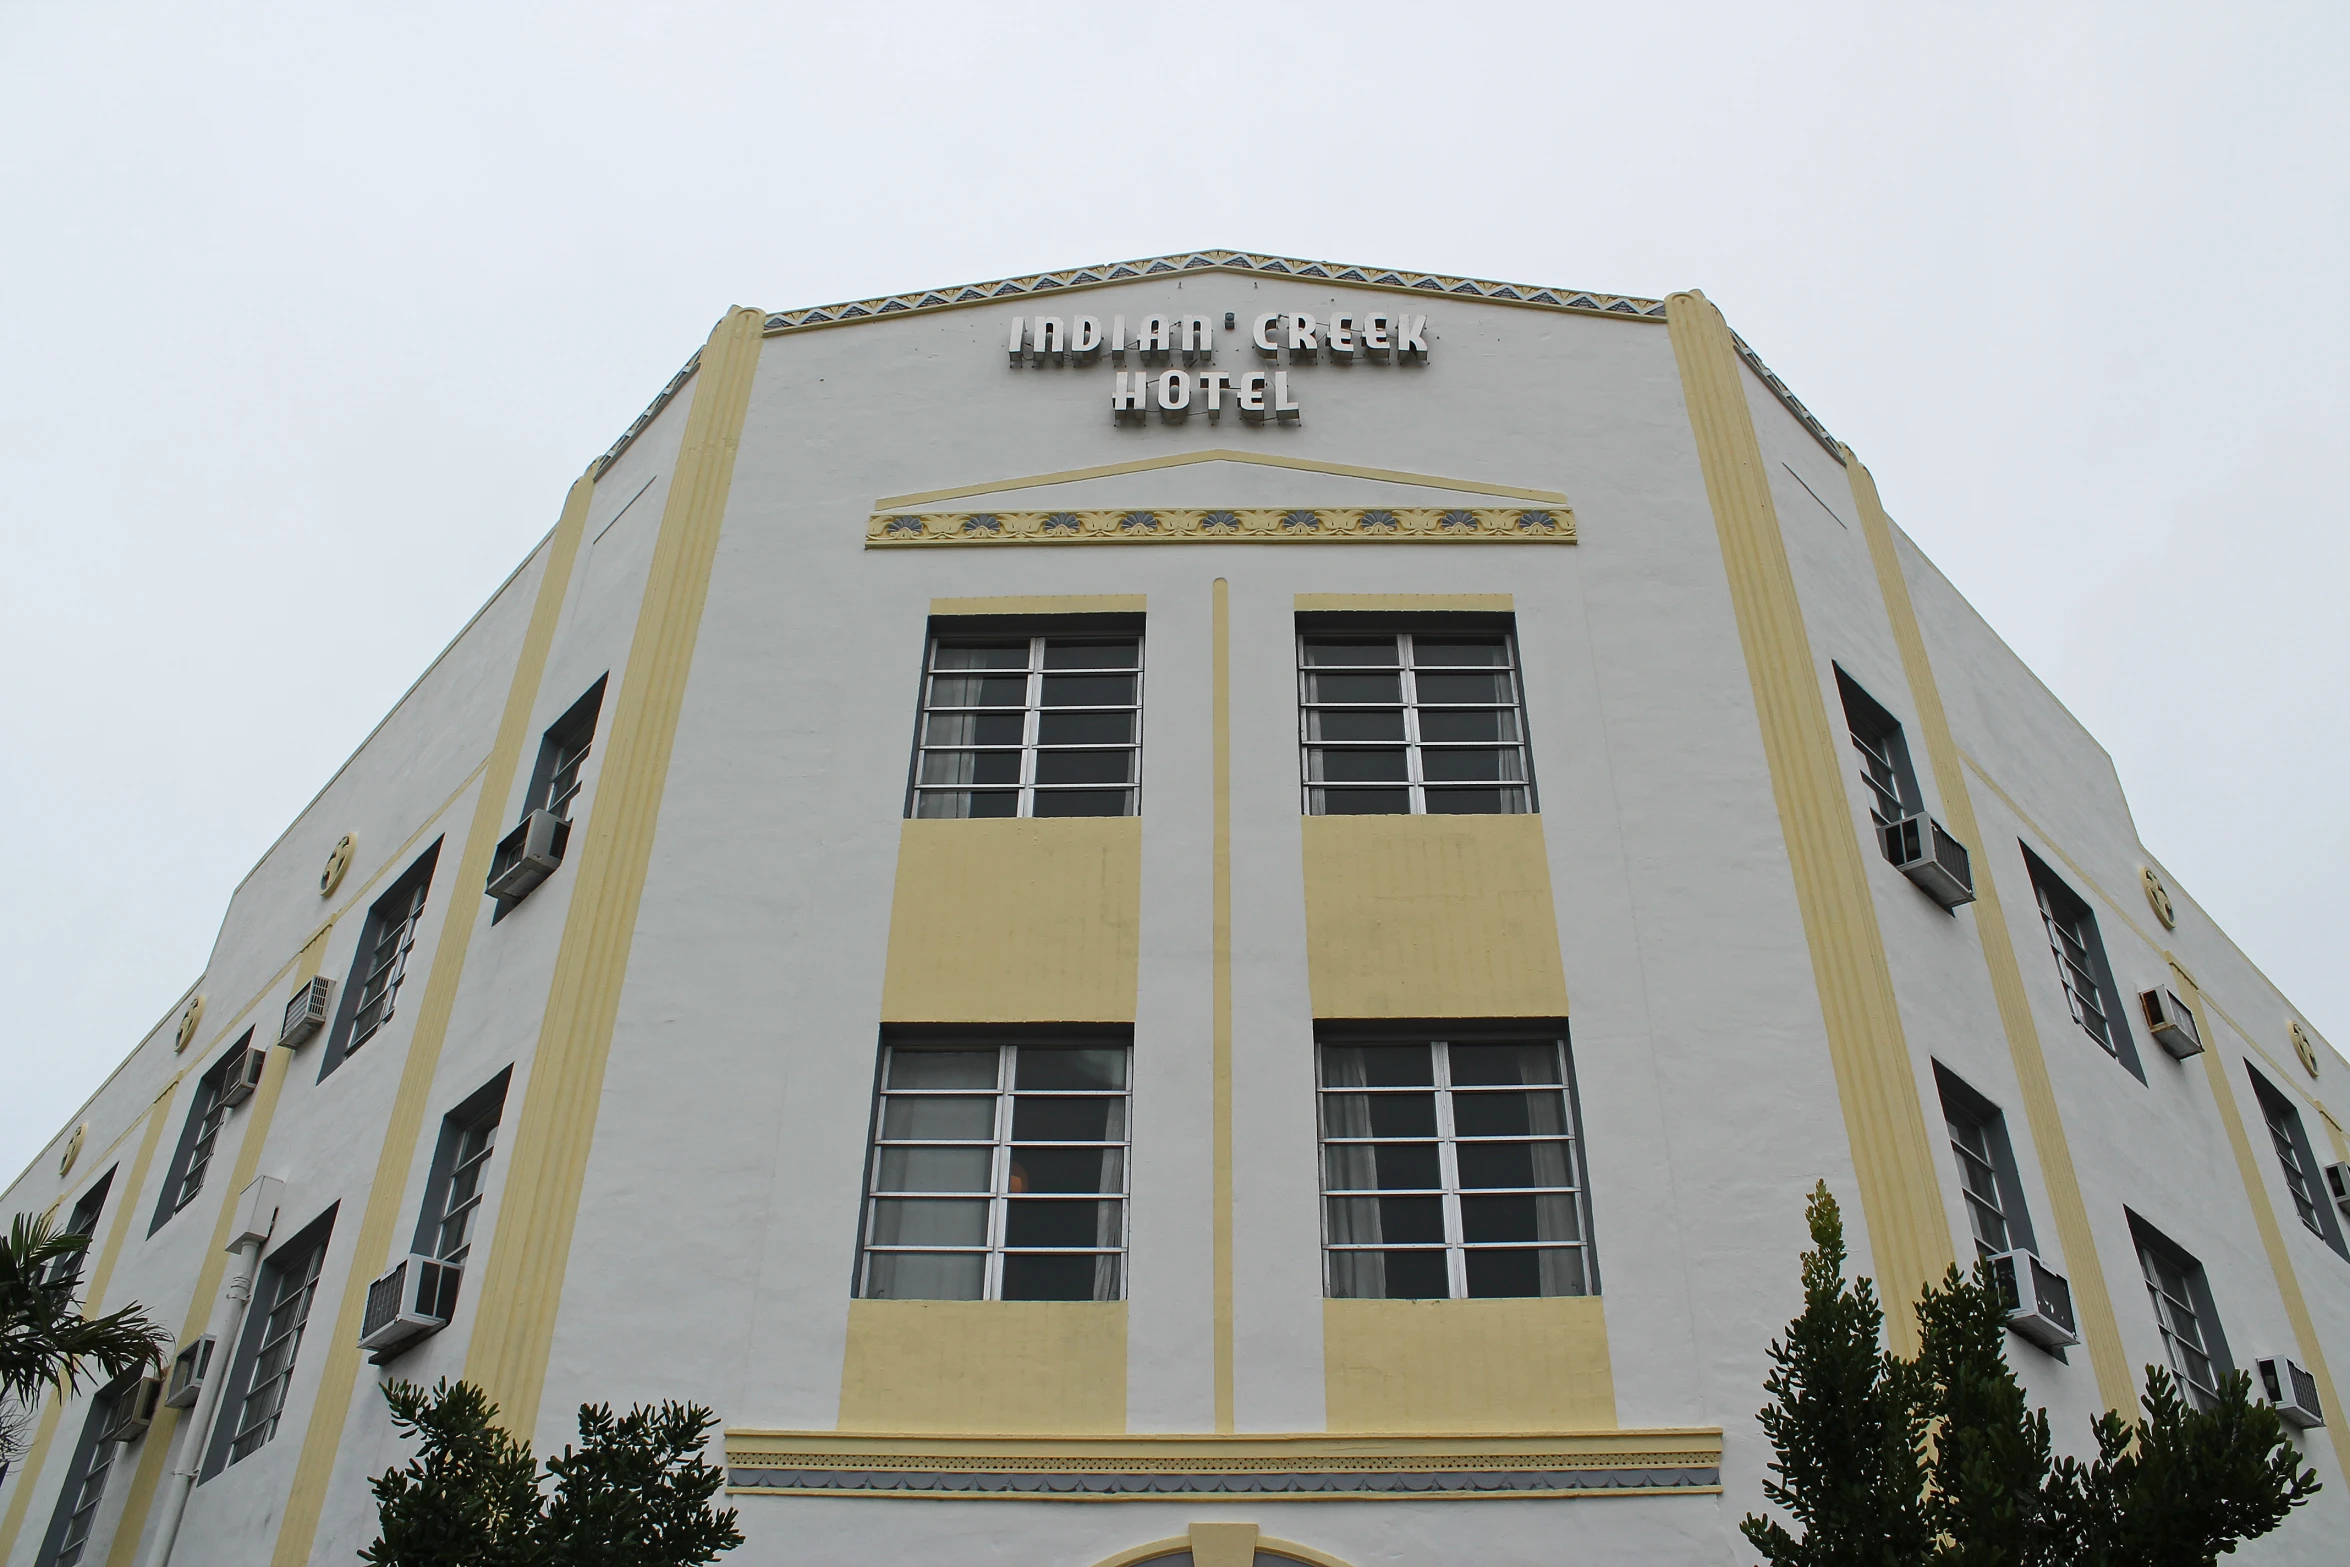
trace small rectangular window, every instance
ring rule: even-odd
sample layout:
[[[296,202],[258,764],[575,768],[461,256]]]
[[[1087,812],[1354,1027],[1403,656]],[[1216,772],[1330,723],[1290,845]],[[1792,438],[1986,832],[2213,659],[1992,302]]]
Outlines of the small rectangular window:
[[[883,1051],[870,1163],[860,1294],[875,1299],[1112,1300],[1123,1298],[1127,1175],[1129,1045],[1105,1040],[890,1042]]]
[[[1946,1127],[1961,1176],[1961,1186],[1978,1255],[1985,1257],[2016,1249],[2037,1250],[2003,1114],[1993,1104],[1936,1062],[1935,1071]]]
[[[2070,1013],[2089,1036],[2143,1082],[2145,1078],[2093,913],[2085,901],[2028,848],[2022,850]]]
[[[150,1235],[157,1231],[199,1195],[231,1107],[222,1096],[229,1074],[252,1044],[255,1031],[248,1029],[197,1081],[187,1117],[151,1221]]]
[[[511,1073],[508,1069],[444,1118],[411,1251],[462,1267],[474,1243],[489,1163],[495,1150],[496,1135]]]
[[[1515,634],[1498,630],[1360,632],[1319,629],[1309,621],[1298,633],[1301,766],[1304,814],[1523,814],[1535,810]]]
[[[574,705],[545,731],[523,812],[543,809],[560,818],[570,820],[571,807],[581,788],[584,765],[592,749],[608,677],[600,677]]]
[[[214,1426],[203,1474],[206,1478],[260,1450],[278,1432],[314,1303],[335,1215],[332,1208],[266,1259],[258,1272],[229,1380],[224,1386],[221,1413]]]
[[[71,1252],[52,1259],[47,1275],[48,1281],[53,1283],[69,1278],[78,1279],[106,1202],[116,1170],[111,1166],[75,1203],[60,1234],[84,1236],[83,1245]]]
[[[2201,1263],[2133,1213],[2129,1215],[2143,1276],[2170,1370],[2181,1380],[2183,1394],[2198,1408],[2211,1408],[2221,1380],[2234,1372]]]
[[[1597,1293],[1571,1065],[1563,1038],[1470,1037],[1447,1040],[1324,1040],[1319,1046],[1326,1292],[1330,1298],[1424,1299],[1557,1296]]]
[[[437,839],[371,907],[320,1066],[320,1081],[336,1069],[346,1057],[382,1030],[394,1017],[429,894],[440,844]]]
[[[1923,802],[1901,724],[1839,666],[1834,669],[1852,744],[1861,759],[1860,775],[1870,794],[1872,821],[1881,829],[1923,810]]]
[[[2296,1214],[2302,1225],[2340,1255],[2350,1256],[2299,1111],[2281,1090],[2248,1062],[2246,1067]]]
[[[919,818],[1124,816],[1138,814],[1142,649],[1140,635],[938,635],[929,641],[909,815]]]

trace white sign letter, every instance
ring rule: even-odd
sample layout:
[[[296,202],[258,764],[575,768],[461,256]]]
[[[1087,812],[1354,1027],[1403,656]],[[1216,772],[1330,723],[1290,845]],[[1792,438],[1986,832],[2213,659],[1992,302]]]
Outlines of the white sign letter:
[[[1253,326],[1252,340],[1259,355],[1267,359],[1279,359],[1279,344],[1270,334],[1272,325],[1278,318],[1278,313],[1265,313],[1256,317]]]
[[[1008,344],[1010,365],[1018,368],[1023,363],[1023,350],[1025,338],[1026,317],[1014,317],[1011,324]]]
[[[1273,408],[1278,420],[1282,422],[1296,422],[1300,419],[1299,404],[1289,396],[1288,371],[1274,371],[1272,376],[1274,396]]]
[[[1399,361],[1410,360],[1425,362],[1428,356],[1428,347],[1425,337],[1427,318],[1423,316],[1398,316],[1396,332],[1396,350]]]
[[[1115,383],[1110,402],[1114,419],[1140,416],[1145,410],[1149,376],[1147,372],[1115,372]]]
[[[1243,421],[1253,423],[1262,423],[1265,418],[1265,395],[1268,378],[1265,372],[1243,372],[1238,383],[1238,407]]]
[[[1157,405],[1165,416],[1171,419],[1183,418],[1188,411],[1191,400],[1191,375],[1184,370],[1169,369],[1159,377],[1156,384]]]
[[[1102,335],[1099,321],[1089,316],[1074,317],[1069,344],[1069,352],[1072,358],[1081,363],[1090,363],[1097,357],[1102,343]]]
[[[1212,363],[1214,350],[1213,328],[1207,316],[1191,316],[1181,319],[1178,335],[1178,345],[1186,364]]]
[[[1287,332],[1287,345],[1290,351],[1291,362],[1313,362],[1318,356],[1317,327],[1316,317],[1308,313],[1292,313],[1286,318]]]
[[[1351,331],[1355,318],[1350,314],[1335,314],[1330,319],[1325,335],[1325,345],[1332,359],[1341,362],[1352,361],[1355,345]]]
[[[1375,361],[1384,362],[1389,360],[1391,345],[1390,336],[1391,318],[1382,312],[1365,316],[1362,332],[1363,348],[1368,357]]]

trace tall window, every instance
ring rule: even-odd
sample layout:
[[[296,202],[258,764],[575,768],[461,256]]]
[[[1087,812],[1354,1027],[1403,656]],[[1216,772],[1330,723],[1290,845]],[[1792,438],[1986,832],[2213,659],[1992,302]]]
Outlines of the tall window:
[[[1978,1255],[1986,1257],[2016,1249],[2034,1250],[2034,1238],[2002,1112],[1937,1062],[1934,1069],[1946,1127],[1961,1177],[1961,1189]]]
[[[1339,633],[1307,629],[1298,635],[1304,811],[1308,815],[1525,813],[1534,810],[1515,637],[1507,632]]]
[[[2142,1081],[2144,1077],[2092,911],[2045,863],[2026,849],[2027,868],[2070,1012],[2087,1034]]]
[[[2212,1302],[2205,1273],[2199,1262],[2131,1212],[2130,1219],[2142,1272],[2169,1366],[2180,1381],[2184,1396],[2198,1408],[2210,1408],[2215,1399],[2220,1380],[2233,1370]]]
[[[120,1453],[120,1444],[99,1437],[112,1423],[120,1399],[137,1397],[139,1378],[135,1375],[101,1390],[93,1397],[47,1532],[34,1559],[36,1567],[76,1567],[88,1554],[112,1466]],[[29,1474],[20,1484],[31,1483]]]
[[[2322,1181],[2322,1177],[2300,1113],[2287,1096],[2247,1061],[2246,1067],[2283,1174],[2289,1197],[2302,1224],[2339,1254],[2350,1256]]]
[[[260,1270],[237,1351],[237,1363],[224,1390],[223,1415],[214,1427],[204,1472],[207,1477],[261,1449],[278,1431],[316,1295],[334,1216],[332,1209],[268,1259]]]
[[[68,1279],[78,1279],[111,1186],[116,1168],[109,1168],[77,1201],[70,1213],[64,1230],[58,1233],[84,1236],[83,1244],[75,1250],[51,1259],[47,1278],[52,1283]]]
[[[320,1067],[321,1081],[393,1019],[422,916],[427,903],[440,844],[437,839],[372,906],[363,928],[354,961]]]
[[[1569,1062],[1564,1042],[1556,1039],[1323,1043],[1319,1048],[1327,1295],[1334,1298],[1422,1299],[1580,1295],[1596,1291]]]
[[[1129,1047],[1121,1041],[926,1044],[892,1043],[884,1048],[870,1170],[860,1293],[870,1299],[1116,1300],[1123,1295]]]
[[[543,735],[540,752],[524,807],[525,812],[542,809],[568,821],[572,804],[581,788],[583,767],[592,748],[607,678],[601,678]]]
[[[444,1119],[412,1250],[461,1268],[470,1255],[510,1073],[509,1069],[472,1096]]]
[[[1860,775],[1870,794],[1872,819],[1881,830],[1924,808],[1901,724],[1838,666],[1835,671],[1852,745],[1861,759]]]
[[[194,1096],[151,1223],[150,1235],[190,1203],[201,1192],[230,1108],[222,1094],[229,1075],[252,1044],[253,1030],[249,1029],[197,1081]]]
[[[1116,816],[1137,814],[1141,647],[1139,636],[938,636],[929,645],[911,811],[918,818]]]

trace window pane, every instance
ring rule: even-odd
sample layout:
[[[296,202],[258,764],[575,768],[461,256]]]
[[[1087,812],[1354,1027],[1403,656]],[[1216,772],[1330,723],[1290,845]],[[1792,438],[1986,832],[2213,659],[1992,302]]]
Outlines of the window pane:
[[[948,1090],[957,1089],[994,1089],[998,1079],[998,1051],[994,1049],[900,1049],[891,1050],[887,1086],[892,1089]]]
[[[1427,1195],[1423,1197],[1352,1198],[1326,1198],[1328,1238],[1332,1245],[1398,1243],[1444,1243],[1443,1198]]]
[[[1570,1184],[1568,1145],[1562,1141],[1462,1144],[1456,1149],[1462,1188],[1561,1186]]]
[[[1386,1138],[1435,1137],[1437,1130],[1434,1094],[1366,1094],[1326,1093],[1323,1098],[1325,1135],[1334,1138],[1378,1137]]]
[[[1317,666],[1396,666],[1399,662],[1396,638],[1391,636],[1354,639],[1327,637],[1307,638],[1304,645],[1304,659],[1307,664]]]
[[[1008,818],[1017,815],[1018,794],[1014,791],[968,793],[926,790],[917,795],[916,818],[927,819]]]
[[[1003,1260],[1002,1298],[1006,1300],[1109,1300],[1119,1298],[1119,1258],[1115,1255],[1007,1254]]]
[[[1420,735],[1425,742],[1449,743],[1491,741],[1515,743],[1519,738],[1515,712],[1508,709],[1442,709],[1423,711],[1420,716]]]
[[[1437,1143],[1390,1143],[1386,1144],[1332,1144],[1325,1148],[1326,1186],[1331,1191],[1366,1190],[1433,1190],[1442,1187]]]
[[[1564,1135],[1568,1129],[1563,1095],[1556,1091],[1517,1092],[1489,1092],[1458,1093],[1454,1103],[1456,1133],[1463,1137],[1479,1137],[1535,1134]]]
[[[1040,714],[1038,744],[1048,746],[1095,744],[1131,744],[1134,739],[1135,713],[1129,712],[1050,711]]]
[[[1451,1295],[1444,1250],[1434,1249],[1413,1251],[1335,1251],[1328,1253],[1331,1297],[1345,1299],[1445,1299]]]
[[[1062,789],[1037,792],[1034,798],[1034,815],[1039,818],[1098,817],[1124,816],[1132,813],[1132,794],[1127,790]],[[1013,815],[1009,809],[1000,814]]]
[[[882,1136],[888,1140],[990,1140],[994,1135],[995,1097],[904,1097],[892,1095],[884,1106]]]
[[[866,1296],[878,1299],[934,1299],[977,1300],[983,1296],[986,1257],[979,1253],[939,1254],[877,1252],[868,1255]]]
[[[1136,677],[1129,675],[1049,675],[1043,681],[1042,703],[1046,707],[1132,706],[1136,698]]]
[[[1016,785],[1020,783],[1022,752],[1012,751],[927,751],[922,756],[920,782],[925,785]]]
[[[1138,665],[1139,643],[1134,639],[1077,642],[1053,639],[1045,643],[1043,666],[1047,670],[1070,669],[1135,669]]]
[[[940,643],[936,649],[933,667],[940,670],[1025,669],[1029,661],[1028,642],[1023,639],[1015,642],[981,645]]]
[[[1123,1150],[1116,1148],[1099,1149],[1017,1146],[1011,1149],[1006,1188],[1010,1194],[1037,1193],[1123,1192]]]
[[[1100,750],[1040,751],[1037,756],[1036,784],[1044,785],[1124,784],[1133,782],[1134,750]],[[1010,758],[1017,761],[1016,752]]]
[[[923,1245],[980,1247],[986,1244],[988,1202],[945,1199],[880,1199],[874,1203],[870,1243],[877,1246]]]
[[[1581,1240],[1577,1201],[1571,1194],[1468,1197],[1461,1199],[1463,1238],[1468,1243],[1522,1242],[1537,1241],[1572,1242]]]
[[[1125,1088],[1128,1051],[1121,1048],[1075,1048],[1023,1046],[1018,1053],[1017,1086],[1024,1090],[1116,1090]]]
[[[1308,779],[1314,783],[1403,782],[1408,778],[1404,749],[1356,749],[1328,750],[1317,748],[1309,751]]]
[[[940,675],[933,677],[930,700],[932,707],[973,708],[1020,708],[1026,705],[1027,681],[1026,676],[960,676]]]
[[[1499,637],[1473,638],[1443,638],[1420,635],[1414,637],[1413,658],[1415,665],[1480,666],[1506,666],[1509,662],[1506,641]]]
[[[1426,792],[1428,814],[1524,814],[1527,810],[1526,794],[1522,789],[1482,789],[1450,787],[1441,789],[1429,788]]]
[[[1015,1099],[1013,1137],[1020,1141],[1064,1142],[1071,1141],[1118,1141],[1124,1137],[1126,1100],[1121,1096],[1068,1098],[1022,1095]]]
[[[1307,699],[1312,703],[1351,704],[1399,704],[1402,700],[1401,677],[1395,674],[1340,674],[1313,672],[1307,677]]]
[[[1049,1198],[1026,1198],[1008,1202],[1004,1244],[1008,1247],[1092,1247],[1115,1246],[1120,1243],[1120,1202],[1110,1201],[1099,1202]]]
[[[1473,1044],[1453,1043],[1448,1048],[1451,1081],[1457,1085],[1562,1084],[1560,1048],[1549,1042],[1529,1043]]]
[[[1367,788],[1331,789],[1316,788],[1309,791],[1311,812],[1322,815],[1368,814],[1410,814],[1410,796],[1407,789]]]
[[[1425,1044],[1398,1045],[1325,1046],[1322,1053],[1324,1083],[1331,1087],[1408,1087],[1434,1084],[1430,1049]]]
[[[932,746],[1016,746],[1022,743],[1024,720],[1021,714],[1015,713],[941,713],[931,715],[926,722],[925,743]]]
[[[1573,1249],[1471,1249],[1464,1254],[1469,1298],[1499,1298],[1586,1294],[1581,1253]]]
[[[1422,752],[1423,776],[1430,783],[1455,781],[1521,781],[1521,753],[1513,749],[1429,749]]]
[[[992,1153],[987,1148],[891,1147],[882,1149],[877,1163],[876,1188],[882,1191],[955,1191],[986,1192],[990,1187]]]
[[[1310,740],[1341,742],[1402,742],[1406,738],[1402,710],[1353,709],[1341,710],[1309,709],[1307,713],[1307,736]]]
[[[1439,673],[1422,671],[1417,677],[1418,700],[1423,703],[1457,705],[1510,705],[1513,700],[1510,678],[1507,673]]]

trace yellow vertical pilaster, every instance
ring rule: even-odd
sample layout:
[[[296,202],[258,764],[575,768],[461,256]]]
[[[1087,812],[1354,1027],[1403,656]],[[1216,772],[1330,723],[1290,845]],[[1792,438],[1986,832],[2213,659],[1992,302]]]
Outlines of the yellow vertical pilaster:
[[[2102,1399],[2109,1408],[2127,1413],[2135,1408],[2134,1385],[2069,1145],[1999,893],[1995,863],[2005,863],[1984,840],[1895,545],[1891,524],[1869,470],[1846,448],[1847,474],[1903,665],[1948,826],[1972,854],[1976,902],[1973,916],[2067,1267],[2078,1318]]]
[[[1720,544],[1811,961],[1892,1346],[1906,1355],[1916,1348],[1915,1300],[1922,1286],[1941,1277],[1955,1259],[1915,1076],[1904,1038],[1882,936],[1842,776],[1842,766],[1748,404],[1734,341],[1718,309],[1693,290],[1667,298],[1667,323]]]
[[[503,826],[506,806],[594,492],[592,472],[574,482],[549,543],[548,555],[451,890],[452,901],[433,953],[391,1114],[388,1119],[326,1357],[319,1392],[305,1421],[301,1450],[273,1552],[273,1567],[297,1567],[309,1559],[360,1370],[359,1336],[369,1285],[386,1263],[479,909],[475,888],[482,887]]]
[[[513,1138],[506,1184],[483,1271],[464,1375],[487,1390],[509,1430],[527,1438],[535,1427],[615,1023],[675,736],[761,347],[762,313],[738,308],[720,320],[700,355],[690,405],[588,820],[546,1006]]]
[[[1230,784],[1231,773],[1229,580],[1217,577],[1212,587],[1212,750],[1213,788],[1212,865],[1212,974],[1213,1360],[1215,1429],[1221,1433],[1235,1430],[1235,1324],[1233,1236],[1233,1035]]]

